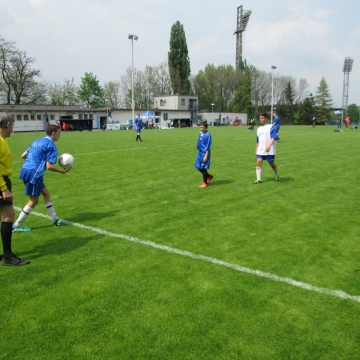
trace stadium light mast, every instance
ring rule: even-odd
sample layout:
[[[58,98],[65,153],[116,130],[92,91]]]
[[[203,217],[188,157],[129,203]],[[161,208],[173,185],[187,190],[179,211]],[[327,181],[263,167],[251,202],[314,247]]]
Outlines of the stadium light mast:
[[[134,64],[133,47],[133,43],[134,39],[136,41],[138,40],[138,36],[131,34],[129,34],[128,37],[128,39],[130,39],[132,43],[132,120],[133,122],[135,118],[134,113],[135,112],[134,107],[135,107],[134,100]]]
[[[271,125],[273,122],[273,113],[274,109],[273,111],[274,97],[274,71],[276,68],[277,67],[273,65],[271,66],[272,72],[272,80],[271,97],[271,112],[270,116],[271,120]]]
[[[249,20],[250,16],[252,12],[251,10],[243,10],[243,6],[242,5],[237,8],[237,27],[235,31],[234,32],[234,36],[236,33],[236,68],[237,68],[241,65],[242,61],[242,34],[246,29],[247,24]]]
[[[353,63],[353,59],[351,59],[348,57],[346,57],[344,62],[343,69],[344,75],[343,88],[343,92],[342,109],[343,107],[342,116],[342,120],[344,120],[344,112],[347,111],[348,105],[348,99],[349,79],[349,73],[351,72]]]

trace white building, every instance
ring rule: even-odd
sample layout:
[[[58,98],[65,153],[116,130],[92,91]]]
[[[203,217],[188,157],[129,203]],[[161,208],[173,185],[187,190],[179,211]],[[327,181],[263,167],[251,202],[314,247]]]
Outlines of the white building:
[[[39,131],[44,131],[46,127],[46,121],[50,124],[59,124],[62,129],[69,127],[76,130],[85,130],[102,129],[104,125],[112,129],[119,129],[123,126],[127,125],[132,125],[134,119],[132,119],[132,109],[92,108],[83,108],[79,106],[25,105],[0,105],[0,112],[5,111],[14,117],[15,121],[14,132]],[[153,124],[156,127],[183,126],[181,127],[191,126],[201,120],[207,120],[210,124],[213,118],[219,122],[227,122],[232,121],[232,117],[240,117],[242,124],[246,124],[246,114],[214,113],[206,112],[199,114],[198,96],[182,95],[176,95],[158,96],[154,98],[154,109],[135,109],[135,117],[137,113],[144,114],[146,110],[150,110],[155,116],[142,119],[145,125],[149,125]]]

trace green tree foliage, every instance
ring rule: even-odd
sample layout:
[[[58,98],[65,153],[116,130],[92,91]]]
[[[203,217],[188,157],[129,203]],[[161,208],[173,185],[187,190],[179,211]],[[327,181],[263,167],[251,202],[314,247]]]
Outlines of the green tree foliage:
[[[237,112],[242,112],[247,113],[249,118],[256,116],[255,112],[258,110],[259,92],[258,82],[259,74],[256,68],[252,65],[248,65],[245,60],[240,71],[238,70],[236,74],[237,76],[237,86],[232,106],[232,111]]]
[[[36,70],[32,69],[32,65],[35,61],[35,59],[27,56],[26,52],[18,50],[15,46],[15,43],[7,41],[0,36],[0,97],[5,104],[33,104],[44,100],[45,98],[46,87],[44,83],[40,84],[35,81],[35,78],[40,76],[40,70]]]
[[[352,122],[356,121],[357,123],[360,119],[360,113],[359,108],[356,104],[352,104],[348,106],[347,115],[348,116],[349,116]]]
[[[85,77],[81,78],[81,83],[77,91],[78,99],[80,103],[88,108],[95,108],[102,107],[106,106],[104,99],[104,95],[103,90],[99,84],[99,80],[91,73],[85,73]]]
[[[193,92],[198,95],[199,99],[200,108],[208,110],[212,108],[210,104],[214,103],[214,111],[225,112],[231,110],[231,104],[235,91],[236,77],[234,68],[230,65],[223,65],[216,67],[212,64],[207,64],[205,69],[200,71],[196,76],[192,78],[193,88]]]
[[[71,80],[65,79],[65,83],[63,85],[58,83],[50,84],[48,92],[49,101],[50,105],[71,106],[77,104],[77,93],[78,89],[74,83],[74,79]]]
[[[328,86],[328,85],[324,77],[321,80],[316,92],[315,98],[315,102],[317,106],[317,123],[319,124],[323,124],[327,121],[331,119],[332,110],[331,109],[333,103]]]
[[[296,109],[296,107],[294,103],[295,97],[295,90],[293,86],[291,81],[288,81],[284,89],[282,97],[282,102],[278,104],[277,109],[278,113],[282,116],[283,120],[290,121],[294,121],[294,116]]]
[[[112,108],[120,108],[121,106],[121,99],[120,90],[121,86],[119,81],[110,81],[106,83],[105,83],[103,88],[104,94],[104,98],[107,105],[108,106]]]
[[[315,100],[311,93],[310,96],[305,98],[303,102],[299,105],[299,110],[295,113],[294,118],[294,124],[297,125],[308,125],[312,123],[312,120],[316,115]]]
[[[190,94],[190,83],[189,78],[191,73],[190,66],[190,62],[185,34],[183,26],[178,20],[171,28],[170,43],[170,50],[168,53],[168,62],[171,84],[174,93],[184,94],[185,95]]]

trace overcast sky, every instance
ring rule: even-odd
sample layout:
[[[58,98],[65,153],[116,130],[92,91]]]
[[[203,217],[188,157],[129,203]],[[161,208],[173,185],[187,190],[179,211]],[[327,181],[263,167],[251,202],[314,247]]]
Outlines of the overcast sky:
[[[127,39],[130,32],[140,37],[134,44],[134,67],[142,71],[146,65],[156,66],[167,59],[171,26],[177,21],[184,25],[188,47],[192,74],[196,74],[209,63],[216,65],[230,64],[235,66],[236,38],[233,34],[237,24],[237,7],[242,5],[244,10],[252,10],[247,29],[243,35],[243,58],[261,70],[270,71],[272,65],[277,66],[276,74],[306,79],[310,85],[310,92],[315,93],[322,77],[327,80],[335,105],[342,106],[344,72],[342,72],[345,56],[355,60],[349,79],[349,104],[355,103],[360,106],[360,0],[335,1],[331,0],[279,0],[275,1],[259,0],[245,2],[229,0],[184,0],[180,1],[156,0],[0,0],[0,35],[7,40],[16,42],[17,47],[36,59],[33,67],[41,70],[43,81],[64,83],[65,79],[74,79],[77,86],[86,72],[92,72],[102,83],[118,79],[131,64],[131,41]]]

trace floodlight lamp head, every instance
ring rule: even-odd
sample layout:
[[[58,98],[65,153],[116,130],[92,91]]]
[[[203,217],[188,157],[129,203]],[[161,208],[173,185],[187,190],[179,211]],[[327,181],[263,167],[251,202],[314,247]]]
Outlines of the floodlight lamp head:
[[[212,103],[211,106],[214,106],[216,104]]]
[[[271,69],[273,69],[273,70],[277,68],[277,67],[273,65],[272,64]]]
[[[137,41],[138,40],[138,36],[131,34],[129,34],[128,37],[128,39],[135,40]]]

